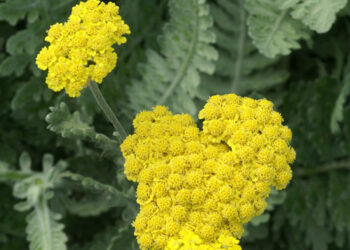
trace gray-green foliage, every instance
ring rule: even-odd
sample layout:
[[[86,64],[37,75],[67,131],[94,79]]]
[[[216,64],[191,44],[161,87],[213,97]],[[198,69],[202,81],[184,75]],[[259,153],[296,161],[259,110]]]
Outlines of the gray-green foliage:
[[[300,48],[299,39],[309,39],[310,35],[306,27],[301,23],[292,18],[289,13],[289,9],[284,9],[280,8],[281,1],[267,0],[247,0],[245,4],[246,8],[249,13],[248,22],[249,34],[253,40],[253,42],[262,54],[272,58],[278,55],[288,55],[292,49],[296,49]]]
[[[250,91],[259,91],[283,83],[289,76],[288,71],[282,68],[276,68],[276,65],[282,61],[279,58],[271,59],[260,54],[252,43],[248,35],[246,26],[248,14],[244,8],[244,1],[218,0],[216,4],[211,4],[211,12],[214,18],[215,26],[215,31],[217,39],[216,45],[219,52],[219,58],[216,64],[215,76],[206,78],[207,86],[216,85],[221,83],[222,93],[233,91],[232,92],[240,94],[244,94]],[[217,91],[217,87],[214,89]]]
[[[341,130],[339,124],[339,123],[343,121],[344,117],[343,116],[344,111],[344,107],[346,100],[350,93],[350,56],[348,56],[348,58],[347,67],[345,67],[344,72],[343,82],[343,86],[338,97],[333,110],[330,122],[331,131],[334,133],[339,133]]]
[[[336,19],[336,13],[346,6],[347,0],[291,0],[287,1],[271,0],[246,0],[245,3],[246,8],[249,13],[248,23],[249,29],[249,34],[252,38],[254,43],[262,54],[272,58],[278,55],[286,55],[290,54],[291,50],[300,48],[300,39],[309,40],[312,32],[323,33],[328,31]]]
[[[160,53],[153,50],[146,50],[147,62],[139,65],[139,70],[143,80],[134,80],[127,92],[131,103],[130,106],[135,112],[144,109],[148,109],[156,105],[160,105],[167,104],[174,112],[186,112],[194,115],[197,111],[194,100],[196,98],[205,99],[209,95],[200,89],[200,72],[204,72],[210,74],[214,73],[215,67],[213,61],[217,59],[217,52],[211,45],[215,40],[215,35],[211,29],[213,21],[207,4],[205,0],[169,0],[169,7],[170,21],[164,25],[163,32],[159,39],[160,48]]]
[[[65,208],[67,212],[81,216],[96,216],[113,208],[119,207],[124,208],[123,215],[123,221],[116,226],[115,232],[120,232],[109,244],[111,249],[118,242],[123,241],[121,238],[124,232],[129,232],[131,223],[135,217],[138,210],[135,200],[135,189],[131,186],[125,186],[124,180],[122,176],[118,178],[121,191],[110,185],[102,183],[89,177],[67,171],[64,171],[67,166],[66,162],[60,161],[54,165],[54,160],[52,155],[48,154],[44,155],[42,162],[43,168],[43,172],[32,171],[31,167],[32,165],[31,159],[28,153],[24,152],[19,159],[20,170],[13,169],[10,165],[4,162],[0,162],[0,181],[14,183],[13,188],[13,195],[17,198],[25,200],[16,204],[15,209],[22,212],[29,211],[26,220],[27,225],[26,229],[27,237],[29,244],[31,250],[62,250],[67,249],[66,245],[67,237],[63,230],[65,226],[59,221],[63,216],[51,209],[49,201],[53,198],[55,189],[60,189],[63,185],[67,185],[66,180],[70,180],[74,183],[79,184],[86,190],[90,190],[99,195],[94,198],[89,194],[86,201],[77,202],[58,191],[59,201]],[[57,204],[57,200],[53,203]]]
[[[19,162],[20,170],[10,170],[3,167],[0,172],[1,179],[7,181],[14,181],[14,178],[8,178],[10,173],[17,173],[17,179],[13,187],[13,195],[17,198],[25,200],[16,204],[15,209],[19,211],[30,211],[26,218],[27,224],[26,231],[30,249],[33,250],[41,249],[54,250],[63,250],[67,249],[66,246],[67,237],[63,231],[64,225],[57,221],[61,218],[61,215],[56,213],[51,210],[48,204],[53,195],[52,189],[56,186],[61,172],[66,168],[66,163],[62,161],[53,166],[53,155],[44,155],[43,160],[43,172],[35,172],[31,170],[31,160],[28,153],[22,153]]]
[[[344,8],[347,3],[347,0],[310,0],[302,1],[298,0],[295,4],[291,13],[291,16],[296,19],[299,20],[306,25],[311,29],[319,33],[323,33],[327,32],[335,21],[337,12]]]
[[[106,135],[96,132],[94,128],[87,123],[82,120],[80,113],[76,111],[72,114],[71,114],[67,105],[62,102],[56,107],[50,107],[51,112],[46,116],[46,120],[48,123],[48,129],[60,135],[64,138],[71,138],[83,140],[88,140],[94,143],[104,151],[102,152],[108,155],[106,156],[114,156],[114,157],[118,155],[118,143],[116,140],[108,138]]]
[[[135,191],[132,186],[127,190],[123,192],[120,191],[114,187],[106,184],[101,183],[97,181],[92,178],[83,176],[78,174],[69,172],[62,173],[62,177],[69,178],[77,182],[81,183],[82,186],[87,189],[91,189],[99,192],[99,195],[103,195],[103,200],[101,200],[101,203],[107,203],[106,209],[109,209],[113,207],[127,207],[130,213],[129,221],[130,223],[137,213],[137,208],[135,200],[134,201],[135,195]],[[82,212],[75,211],[81,215],[95,215],[96,212],[94,207],[89,207]],[[79,204],[81,210],[81,204]],[[93,201],[96,202],[96,200]]]

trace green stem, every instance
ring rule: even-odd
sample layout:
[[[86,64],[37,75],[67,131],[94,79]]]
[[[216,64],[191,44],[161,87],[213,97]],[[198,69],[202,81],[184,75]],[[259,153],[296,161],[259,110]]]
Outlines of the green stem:
[[[345,160],[341,161],[335,162],[325,164],[315,168],[302,170],[301,168],[294,173],[298,176],[304,177],[309,176],[315,175],[316,174],[320,174],[332,171],[344,169],[345,170],[350,170],[350,160]]]
[[[110,107],[107,103],[100,90],[97,84],[98,83],[92,82],[94,81],[89,81],[88,84],[91,91],[97,103],[107,118],[112,124],[115,130],[118,134],[119,135],[120,143],[125,139],[127,135],[123,127]]]

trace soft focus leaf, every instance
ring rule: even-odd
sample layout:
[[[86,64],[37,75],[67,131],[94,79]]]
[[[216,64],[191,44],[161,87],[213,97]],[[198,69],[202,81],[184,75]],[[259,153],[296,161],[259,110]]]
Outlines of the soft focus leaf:
[[[249,14],[248,21],[249,33],[255,45],[261,53],[268,57],[273,58],[278,55],[288,55],[292,49],[296,49],[300,48],[299,40],[303,39],[308,40],[310,36],[309,32],[303,24],[293,19],[289,14],[289,9],[283,10],[279,8],[279,2],[272,0],[247,0],[245,6]]]
[[[176,112],[186,112],[194,115],[197,111],[193,99],[200,96],[198,92],[200,84],[200,78],[199,73],[204,72],[211,75],[214,72],[215,66],[213,62],[218,56],[216,51],[211,44],[215,42],[215,35],[210,28],[213,22],[209,12],[209,8],[205,1],[191,0],[170,0],[169,5],[170,21],[164,25],[163,32],[159,39],[159,43],[161,48],[160,53],[152,50],[147,50],[147,63],[139,64],[139,70],[142,76],[142,80],[134,80],[131,85],[127,90],[130,101],[130,106],[133,111],[137,111],[151,108],[157,104],[161,105],[165,104],[169,106]]]
[[[301,21],[311,29],[319,33],[324,33],[328,31],[331,27],[335,21],[337,12],[343,8],[344,8],[347,3],[347,0],[308,0],[304,1],[299,1],[299,3],[295,5],[291,13],[292,17]]]

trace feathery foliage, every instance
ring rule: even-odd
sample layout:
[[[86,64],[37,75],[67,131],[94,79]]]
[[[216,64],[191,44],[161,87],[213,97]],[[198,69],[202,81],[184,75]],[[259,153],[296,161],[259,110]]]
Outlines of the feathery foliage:
[[[63,250],[67,249],[65,243],[67,239],[66,235],[61,230],[65,227],[56,221],[62,217],[58,214],[54,213],[48,209],[46,202],[43,201],[36,205],[34,209],[27,217],[27,226],[26,230],[28,235],[28,239],[30,243],[30,249],[38,249],[59,250]],[[45,197],[42,198],[45,199]]]
[[[308,0],[306,1],[299,1],[295,4],[291,13],[292,17],[300,21],[306,25],[312,30],[316,31],[318,33],[323,33],[328,32],[335,20],[337,12],[344,8],[348,0],[323,0],[319,1],[315,0]]]
[[[82,119],[79,112],[77,111],[71,114],[67,105],[62,102],[56,107],[50,107],[51,112],[46,116],[46,120],[49,124],[47,128],[52,131],[60,135],[64,138],[66,137],[84,140],[88,140],[94,143],[103,150],[103,153],[107,154],[107,156],[118,156],[118,142],[105,136],[104,134],[96,133],[93,127],[89,126],[86,122],[82,121]]]
[[[282,9],[279,5],[284,3],[279,1],[267,0],[246,0],[245,6],[249,14],[248,20],[249,34],[253,40],[253,42],[260,52],[266,56],[272,58],[278,55],[288,55],[292,49],[296,49],[300,48],[299,40],[302,39],[308,40],[310,36],[309,32],[303,24],[293,19],[289,14],[289,9]]]
[[[213,22],[209,11],[209,7],[204,0],[170,0],[169,5],[170,21],[164,25],[163,32],[159,39],[161,49],[161,53],[151,50],[147,50],[147,63],[139,64],[139,70],[142,76],[142,80],[134,80],[131,85],[127,90],[130,101],[130,106],[135,112],[144,109],[148,109],[158,104],[161,105],[165,104],[169,106],[176,112],[186,112],[193,115],[197,113],[197,109],[194,100],[196,98],[204,99],[208,96],[200,91],[200,72],[204,72],[210,74],[214,73],[215,67],[213,61],[217,59],[217,52],[211,45],[215,40],[215,35],[211,29]]]
[[[278,58],[274,59],[267,58],[259,53],[252,43],[248,35],[246,25],[248,14],[245,9],[243,0],[234,2],[227,0],[218,0],[216,4],[211,4],[211,10],[214,20],[217,41],[216,45],[219,52],[219,58],[216,64],[216,69],[214,77],[206,76],[207,87],[214,82],[217,84],[219,83],[223,93],[231,91],[235,93],[244,94],[253,91],[258,91],[278,85],[286,81],[289,75],[288,71],[280,67],[275,67],[282,61]]]
[[[323,33],[328,31],[336,19],[336,13],[346,6],[347,0],[323,0],[319,1],[315,0],[307,0],[303,1],[297,0],[282,1],[270,0],[245,0],[245,6],[249,14],[248,20],[249,34],[252,38],[254,43],[261,53],[268,57],[272,58],[278,55],[286,55],[290,54],[291,50],[300,48],[300,39],[310,41],[311,31],[315,31],[318,33]]]
[[[343,120],[344,107],[346,100],[350,93],[350,57],[349,55],[347,61],[348,59],[347,66],[344,70],[344,75],[343,80],[344,84],[341,90],[334,107],[331,118],[330,123],[331,131],[334,133],[339,133],[340,129],[339,122],[342,122]]]
[[[85,188],[93,189],[101,192],[105,192],[109,194],[108,200],[109,200],[111,204],[110,207],[119,206],[124,207],[128,207],[134,214],[130,217],[136,216],[137,208],[136,202],[134,201],[135,193],[134,189],[131,186],[127,193],[121,192],[112,186],[101,183],[91,178],[68,172],[64,172],[61,177],[67,177],[75,181],[77,181],[81,183]]]
[[[26,230],[27,238],[30,243],[29,247],[32,250],[40,249],[57,250],[63,250],[67,249],[66,246],[67,237],[63,231],[64,225],[58,222],[62,215],[52,212],[48,205],[48,201],[52,198],[53,194],[52,190],[59,180],[59,174],[66,166],[65,162],[58,162],[54,167],[52,155],[45,155],[43,158],[43,172],[33,172],[31,169],[31,159],[27,152],[22,154],[19,160],[20,170],[16,171],[19,178],[13,188],[13,195],[17,198],[26,200],[16,204],[15,209],[19,211],[32,211],[26,216],[27,225]],[[1,177],[6,181],[13,181],[13,178],[8,174],[6,169],[2,169],[0,173]]]

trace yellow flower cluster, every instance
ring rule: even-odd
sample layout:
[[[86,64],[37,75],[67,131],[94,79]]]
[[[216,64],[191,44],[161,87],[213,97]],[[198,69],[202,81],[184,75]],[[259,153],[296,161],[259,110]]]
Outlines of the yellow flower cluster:
[[[180,239],[171,239],[168,243],[166,250],[186,250],[184,249],[193,250],[218,250],[222,249],[233,250],[241,250],[242,248],[238,245],[239,241],[231,236],[225,236],[221,235],[216,243],[207,244],[196,234],[189,230],[182,230],[180,233]]]
[[[221,96],[212,96],[199,115],[199,119],[204,119],[202,132],[200,131],[191,116],[184,114],[173,115],[165,106],[157,106],[151,111],[144,111],[138,114],[134,120],[135,133],[127,137],[121,147],[125,161],[125,173],[128,179],[139,183],[137,190],[137,201],[140,205],[140,212],[134,222],[135,234],[141,249],[164,249],[171,239],[181,239],[180,230],[189,230],[200,237],[206,245],[217,242],[221,236],[240,238],[243,232],[243,224],[264,212],[267,205],[265,199],[269,196],[271,186],[281,189],[285,188],[293,175],[289,165],[295,158],[295,152],[289,145],[292,135],[290,130],[282,124],[283,119],[279,113],[273,111],[273,104],[265,99],[255,100],[230,94]]]
[[[61,91],[63,88],[70,97],[79,97],[81,91],[86,85],[89,78],[99,83],[113,70],[117,62],[117,55],[112,46],[115,42],[119,45],[125,43],[127,39],[122,35],[130,33],[130,29],[124,22],[119,14],[119,7],[110,2],[106,4],[97,0],[88,0],[73,7],[71,15],[66,23],[58,23],[51,26],[45,39],[51,45],[42,49],[37,56],[36,63],[39,69],[49,71],[46,80],[48,87],[54,91]]]

